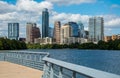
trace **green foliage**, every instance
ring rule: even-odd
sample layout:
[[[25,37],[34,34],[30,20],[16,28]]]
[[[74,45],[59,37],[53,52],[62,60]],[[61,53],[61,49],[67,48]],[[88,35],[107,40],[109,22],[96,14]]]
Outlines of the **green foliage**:
[[[91,43],[85,43],[81,44],[77,43],[72,44],[74,43],[68,45],[66,44],[61,44],[63,45],[57,44],[42,44],[44,45],[36,44],[27,44],[27,48],[30,49],[56,49],[69,48],[74,49],[72,48],[85,49],[95,49],[108,50],[120,50],[120,40],[115,40],[113,41],[111,40],[107,42],[101,41],[100,40],[97,44]],[[1,43],[0,41],[0,45],[1,47]]]
[[[14,40],[4,39],[5,38],[0,38],[0,50],[13,50],[22,49],[26,49],[27,48],[25,43],[23,42],[18,41]]]

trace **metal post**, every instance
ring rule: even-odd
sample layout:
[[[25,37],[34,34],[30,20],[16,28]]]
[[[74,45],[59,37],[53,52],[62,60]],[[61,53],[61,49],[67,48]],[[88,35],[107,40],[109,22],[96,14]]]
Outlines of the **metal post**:
[[[50,71],[50,78],[53,78],[54,75],[53,70],[53,64],[51,64]]]
[[[72,78],[76,78],[76,73],[77,72],[73,71]]]
[[[63,73],[63,68],[61,67],[60,66],[59,74],[59,78],[63,78],[63,74],[62,71]]]

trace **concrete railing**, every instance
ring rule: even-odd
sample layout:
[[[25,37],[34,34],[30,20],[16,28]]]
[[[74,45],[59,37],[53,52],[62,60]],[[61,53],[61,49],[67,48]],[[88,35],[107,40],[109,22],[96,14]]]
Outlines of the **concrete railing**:
[[[0,52],[0,61],[7,61],[13,63],[14,63],[25,66],[37,69],[42,70],[43,70],[44,62],[43,60],[42,60],[44,56],[48,56],[49,54],[50,53],[40,52],[28,52],[22,51],[24,52],[20,51],[14,51],[10,52]]]
[[[43,78],[120,78],[120,75],[116,75],[111,73],[109,73],[102,71],[90,68],[83,66],[78,65],[70,63],[69,63],[62,61],[47,57],[44,57],[43,60],[45,61],[44,70]]]
[[[43,78],[120,78],[120,75],[116,75],[111,73],[109,73],[102,71],[90,68],[87,67],[74,64],[65,62],[63,61],[57,60],[49,57],[49,53],[41,52],[34,52],[16,51],[12,52],[14,51],[10,52],[0,52],[0,61],[6,61],[22,65],[37,69],[42,70],[44,71]],[[44,64],[44,68],[43,70],[43,66]]]

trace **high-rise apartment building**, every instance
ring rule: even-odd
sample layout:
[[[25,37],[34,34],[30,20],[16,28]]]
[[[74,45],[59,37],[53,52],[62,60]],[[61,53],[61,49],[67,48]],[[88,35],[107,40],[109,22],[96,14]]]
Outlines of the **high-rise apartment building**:
[[[42,38],[50,36],[48,35],[49,31],[48,33],[49,29],[49,13],[47,8],[45,8],[42,12]]]
[[[60,31],[61,25],[60,21],[55,21],[54,26],[54,30],[53,37],[56,44],[60,44]]]
[[[89,40],[93,42],[98,42],[100,40],[104,40],[104,21],[102,17],[92,17],[94,18],[89,18]]]
[[[37,38],[41,37],[40,36],[40,31],[38,27],[37,28],[36,23],[27,23],[26,32],[26,37],[27,35],[26,40],[26,42],[29,43],[34,43],[34,39]]]
[[[61,35],[61,44],[66,44],[68,42],[68,38],[72,36],[72,31],[71,26],[68,25],[70,24],[66,24],[62,26],[61,29],[61,33],[60,31]]]
[[[9,39],[13,39],[18,40],[19,34],[19,23],[8,23],[8,37]]]

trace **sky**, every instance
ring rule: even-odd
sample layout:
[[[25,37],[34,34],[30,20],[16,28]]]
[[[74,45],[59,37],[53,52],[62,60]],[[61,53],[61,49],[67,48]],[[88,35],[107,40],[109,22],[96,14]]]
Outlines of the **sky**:
[[[88,22],[90,17],[92,17],[99,16],[104,18],[104,32],[105,36],[109,36],[115,34],[120,34],[120,0],[0,0],[0,36],[7,36],[8,32],[8,23],[13,22],[18,22],[20,25],[20,37],[26,37],[26,23],[29,22],[33,22],[37,23],[37,25],[41,30],[41,23],[42,19],[41,14],[42,16],[42,11],[44,8],[48,8],[50,16],[49,18],[50,26],[50,27],[54,27],[54,22],[57,21],[61,21],[62,25],[70,21],[76,22],[80,21],[84,24],[85,30],[88,30]]]

